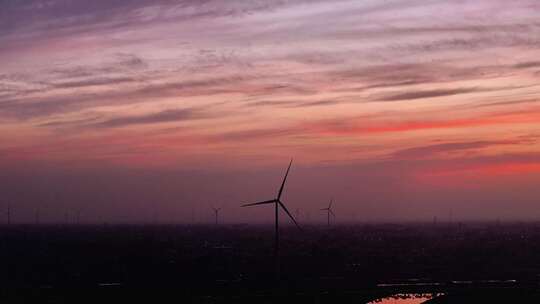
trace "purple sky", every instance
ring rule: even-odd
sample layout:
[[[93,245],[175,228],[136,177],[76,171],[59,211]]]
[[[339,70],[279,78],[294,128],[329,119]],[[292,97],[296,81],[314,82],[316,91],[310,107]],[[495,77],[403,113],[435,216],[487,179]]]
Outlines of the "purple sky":
[[[79,209],[87,222],[165,221],[211,221],[211,206],[223,206],[223,219],[228,222],[271,221],[270,207],[239,209],[241,203],[273,198],[290,157],[295,159],[284,197],[291,211],[300,211],[300,220],[324,221],[324,214],[319,211],[333,196],[338,220],[430,220],[434,216],[445,221],[451,209],[456,219],[515,219],[540,220],[540,82],[540,4],[537,0],[303,1],[199,1],[82,1],[3,1],[0,11],[0,157],[1,209],[11,202],[14,220],[31,221],[39,208],[43,221],[63,221],[65,212],[73,216]]]

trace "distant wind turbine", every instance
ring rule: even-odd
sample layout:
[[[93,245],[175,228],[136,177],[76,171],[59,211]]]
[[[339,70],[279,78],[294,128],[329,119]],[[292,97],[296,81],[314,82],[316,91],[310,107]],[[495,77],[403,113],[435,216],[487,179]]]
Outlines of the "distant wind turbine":
[[[284,188],[285,183],[292,164],[292,159],[291,159],[285,175],[278,193],[276,198],[270,200],[242,205],[242,207],[269,204],[274,204],[275,214],[275,233],[274,252],[276,272],[276,277],[279,278],[279,271],[280,273],[279,266],[279,208],[281,207],[290,218],[297,227],[301,230],[299,225],[291,214],[281,200],[281,198]]]
[[[332,210],[332,208],[333,200],[330,200],[330,202],[327,208],[323,208],[319,210],[323,211],[327,211],[327,226],[330,226],[330,216],[331,214],[334,218],[335,216],[335,215]]]
[[[217,226],[218,222],[219,212],[222,208],[220,207],[218,208],[212,207],[213,210],[215,215],[215,223]]]

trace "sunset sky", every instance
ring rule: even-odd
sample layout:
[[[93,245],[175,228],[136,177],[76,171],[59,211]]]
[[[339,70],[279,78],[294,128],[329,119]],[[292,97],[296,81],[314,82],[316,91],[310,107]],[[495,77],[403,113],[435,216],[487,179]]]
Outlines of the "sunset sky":
[[[338,220],[378,221],[383,220],[446,220],[451,211],[455,219],[540,219],[540,2],[536,0],[387,0],[328,1],[280,0],[89,1],[55,0],[47,1],[0,1],[0,207],[11,203],[15,220],[30,221],[38,208],[46,221],[56,221],[80,209],[86,221],[205,221],[211,220],[210,206],[223,206],[225,222],[271,221],[270,208],[239,209],[240,203],[269,199],[275,194],[290,158],[295,158],[284,200],[302,221],[322,221],[326,218],[319,211],[333,196]]]

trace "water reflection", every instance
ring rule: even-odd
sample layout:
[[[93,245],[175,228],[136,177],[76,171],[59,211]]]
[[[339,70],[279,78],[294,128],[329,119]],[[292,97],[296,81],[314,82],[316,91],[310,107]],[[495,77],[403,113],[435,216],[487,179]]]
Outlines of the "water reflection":
[[[428,293],[401,293],[397,294],[387,297],[378,299],[368,303],[369,304],[376,304],[374,303],[381,304],[419,304],[439,296],[443,294],[439,293],[434,293],[436,294]]]

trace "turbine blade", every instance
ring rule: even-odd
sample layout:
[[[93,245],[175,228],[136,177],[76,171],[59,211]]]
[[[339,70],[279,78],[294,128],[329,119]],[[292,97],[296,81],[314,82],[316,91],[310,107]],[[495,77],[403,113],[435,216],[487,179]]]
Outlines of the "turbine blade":
[[[276,199],[271,199],[273,200],[264,201],[255,203],[245,204],[240,207],[243,207],[259,205],[274,203],[276,202]]]
[[[335,215],[331,209],[327,210],[335,217]]]
[[[292,160],[293,162],[292,158],[288,167],[282,183],[279,191],[277,199],[279,200],[281,197],[284,187],[289,171],[292,164]]]
[[[329,205],[328,209],[330,209],[333,203],[333,199],[331,199]]]
[[[297,227],[297,228],[301,230],[301,228],[292,215],[287,209],[284,204],[280,201],[278,199],[278,203],[283,209],[292,220]]]
[[[319,210],[324,211],[328,210],[328,208],[327,208],[323,208]]]

